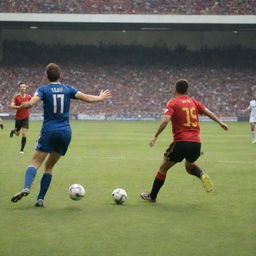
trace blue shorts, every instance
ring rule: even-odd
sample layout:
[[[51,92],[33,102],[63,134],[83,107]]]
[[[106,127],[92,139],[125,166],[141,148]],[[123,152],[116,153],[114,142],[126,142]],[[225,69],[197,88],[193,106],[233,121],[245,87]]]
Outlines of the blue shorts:
[[[49,153],[56,152],[62,155],[63,156],[66,154],[69,144],[71,140],[71,131],[69,130],[59,130],[61,131],[42,132],[38,140],[35,148],[36,150]]]

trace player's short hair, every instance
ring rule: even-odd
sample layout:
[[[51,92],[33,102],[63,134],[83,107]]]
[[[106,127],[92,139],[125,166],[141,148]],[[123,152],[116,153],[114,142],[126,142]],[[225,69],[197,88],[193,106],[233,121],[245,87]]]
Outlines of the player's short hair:
[[[27,85],[23,82],[19,82],[18,85],[18,87],[19,89],[22,84]]]
[[[184,79],[181,79],[176,82],[176,86],[175,89],[176,87],[176,92],[180,94],[185,94],[187,92],[188,88],[188,81]]]
[[[61,71],[60,67],[57,64],[53,63],[49,63],[46,67],[46,69],[47,77],[50,82],[54,82],[60,79]]]

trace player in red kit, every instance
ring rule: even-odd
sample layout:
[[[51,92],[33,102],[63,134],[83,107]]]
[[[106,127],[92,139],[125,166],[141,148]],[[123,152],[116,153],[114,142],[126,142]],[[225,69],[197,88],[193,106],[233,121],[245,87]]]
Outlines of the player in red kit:
[[[210,111],[198,101],[186,95],[188,88],[188,82],[184,79],[177,81],[175,88],[175,98],[170,100],[167,104],[163,119],[154,137],[150,142],[151,147],[154,145],[159,135],[166,127],[170,119],[172,123],[173,142],[166,151],[164,155],[164,160],[157,173],[150,193],[141,193],[141,197],[145,200],[155,202],[159,191],[164,183],[166,176],[168,170],[178,162],[180,162],[185,158],[185,167],[188,173],[197,177],[201,180],[206,191],[211,192],[213,188],[212,182],[207,174],[202,171],[200,167],[196,163],[196,161],[199,157],[201,153],[200,128],[198,115],[206,115],[221,126],[224,130],[228,130],[228,126],[222,122]]]
[[[14,97],[14,98],[11,104],[11,107],[16,110],[15,121],[15,129],[11,130],[10,135],[11,139],[15,133],[16,136],[19,136],[21,129],[22,136],[20,153],[24,155],[24,149],[26,142],[26,135],[29,128],[29,109],[27,108],[20,109],[20,105],[24,102],[30,101],[31,97],[31,96],[27,94],[26,93],[26,89],[27,87],[25,83],[19,83],[18,88],[20,93]]]

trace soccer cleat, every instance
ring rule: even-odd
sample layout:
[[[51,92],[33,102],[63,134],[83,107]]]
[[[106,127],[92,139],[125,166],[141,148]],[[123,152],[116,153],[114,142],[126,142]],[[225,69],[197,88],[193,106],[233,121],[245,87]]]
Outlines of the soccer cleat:
[[[256,139],[255,138],[252,142],[252,144],[255,144],[256,143]]]
[[[44,200],[42,199],[38,199],[35,204],[35,207],[45,207],[44,204]]]
[[[156,199],[151,199],[150,193],[141,193],[140,196],[141,198],[147,201],[152,202],[156,202]]]
[[[210,178],[207,174],[202,174],[200,178],[203,184],[204,188],[207,192],[211,192],[213,189],[213,184]]]
[[[23,154],[24,154],[24,151],[21,151],[18,153]]]
[[[11,130],[10,134],[10,138],[12,138],[15,132],[15,130]]]
[[[22,190],[14,195],[11,199],[11,201],[15,203],[19,201],[23,196],[25,196],[29,195],[30,191],[28,188],[26,188]]]

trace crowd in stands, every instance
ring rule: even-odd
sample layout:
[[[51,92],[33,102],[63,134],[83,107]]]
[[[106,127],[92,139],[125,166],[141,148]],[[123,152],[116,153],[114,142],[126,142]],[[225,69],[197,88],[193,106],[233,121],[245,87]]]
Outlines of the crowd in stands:
[[[43,1],[33,0],[0,0],[0,12],[29,13],[73,13],[96,14],[163,14],[196,15],[200,14],[205,15],[230,15],[245,14],[247,15],[256,14],[256,0],[199,0],[195,1],[191,0],[85,0],[47,0]]]
[[[38,86],[47,83],[44,68],[47,63],[53,61],[59,64],[63,70],[63,77],[62,82],[73,86],[83,92],[90,94],[98,94],[101,89],[110,89],[113,95],[111,99],[97,104],[85,104],[81,102],[75,102],[72,106],[72,113],[97,114],[123,116],[160,117],[171,94],[170,89],[178,79],[185,78],[189,81],[190,87],[189,94],[199,100],[211,110],[221,116],[238,116],[242,114],[242,110],[247,107],[252,96],[253,89],[256,89],[256,65],[250,62],[246,63],[250,58],[236,60],[225,61],[229,51],[230,59],[233,54],[233,49],[225,50],[226,56],[222,53],[224,57],[220,59],[221,53],[206,51],[196,54],[190,55],[188,50],[184,54],[180,53],[176,63],[166,61],[174,58],[169,58],[166,50],[159,50],[154,62],[154,48],[151,53],[147,47],[144,52],[141,47],[139,56],[134,46],[134,55],[131,48],[126,51],[118,48],[114,51],[120,53],[115,55],[111,52],[115,47],[108,48],[92,51],[93,47],[89,47],[90,54],[87,59],[77,54],[77,60],[68,58],[78,51],[74,45],[65,52],[59,45],[58,53],[51,58],[47,59],[54,50],[46,50],[30,47],[31,53],[27,50],[20,47],[26,58],[21,58],[18,50],[14,48],[15,43],[9,44],[12,50],[12,58],[7,58],[0,67],[0,101],[4,106],[6,112],[12,111],[8,107],[17,89],[17,84],[22,81],[29,85],[29,93],[33,94]],[[35,57],[35,48],[40,52],[44,52],[45,59]],[[32,112],[41,112],[43,107],[39,105]],[[247,50],[244,48],[243,55],[248,56]],[[5,56],[9,48],[4,47]],[[254,55],[250,52],[251,56],[255,61],[255,50]],[[207,58],[211,61],[199,62]],[[176,55],[171,50],[170,54]],[[238,51],[236,56],[240,57]]]

